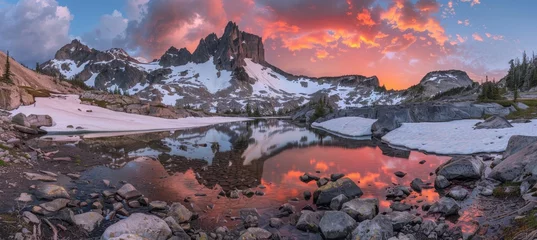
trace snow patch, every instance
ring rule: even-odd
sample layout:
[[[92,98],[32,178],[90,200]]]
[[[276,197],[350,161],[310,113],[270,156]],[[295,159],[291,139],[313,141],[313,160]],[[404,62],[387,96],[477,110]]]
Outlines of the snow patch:
[[[378,120],[358,117],[343,117],[333,119],[323,122],[319,123],[315,122],[310,125],[314,128],[323,130],[343,136],[350,137],[356,137],[367,136],[371,135],[371,125]]]

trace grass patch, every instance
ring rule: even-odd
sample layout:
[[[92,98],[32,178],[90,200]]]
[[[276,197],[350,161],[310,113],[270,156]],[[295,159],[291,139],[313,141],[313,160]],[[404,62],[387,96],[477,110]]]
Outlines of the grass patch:
[[[3,167],[7,166],[7,163],[2,160],[0,160],[0,167]]]
[[[497,187],[493,190],[493,196],[497,197],[498,198],[508,198],[517,197],[521,195],[520,190],[520,183],[511,182],[507,182]]]
[[[4,145],[0,144],[0,149],[10,151],[8,150],[12,150],[10,148]]]
[[[537,99],[527,99],[523,100],[519,100],[517,101],[523,103],[529,107],[528,109],[524,110],[517,108],[517,112],[513,112],[506,116],[507,119],[532,119],[537,117]],[[486,101],[482,101],[480,102],[487,103],[496,103],[501,105],[505,107],[515,106],[515,102],[511,100],[490,100]]]
[[[25,89],[27,93],[31,95],[35,98],[36,97],[49,97],[51,96],[51,92],[47,90],[41,89],[39,90],[28,87],[20,87],[24,89]]]
[[[534,230],[537,229],[537,217],[534,215],[537,214],[537,210],[531,210],[524,218],[516,220],[515,221],[513,225],[508,227],[503,230],[503,235],[504,239],[509,240],[515,239],[515,237],[525,236],[525,235]]]

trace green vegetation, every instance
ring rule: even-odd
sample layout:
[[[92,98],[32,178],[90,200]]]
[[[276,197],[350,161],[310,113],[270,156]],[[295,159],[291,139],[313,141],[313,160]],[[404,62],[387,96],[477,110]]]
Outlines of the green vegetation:
[[[100,107],[105,108],[110,104],[109,102],[102,100],[98,100],[86,98],[81,98],[80,100],[84,102],[88,102],[92,104],[92,105],[96,105]]]
[[[498,198],[507,198],[516,197],[520,196],[520,183],[511,182],[507,182],[497,187],[493,190],[493,196],[497,197]]]
[[[26,90],[26,92],[33,96],[34,98],[37,97],[49,97],[51,96],[51,92],[47,90],[43,89],[34,89],[30,87],[20,87]]]
[[[537,86],[537,59],[534,53],[530,59],[525,52],[523,52],[522,59],[517,58],[509,61],[510,68],[508,73],[505,79],[507,88],[513,91],[515,98],[515,102],[518,98],[518,92],[520,89],[527,90]]]
[[[1,81],[9,84],[13,84],[13,82],[11,78],[12,74],[10,68],[10,58],[9,51],[7,51],[7,55],[6,60],[4,72],[1,78],[0,79]]]
[[[326,108],[328,108],[332,113],[332,108],[329,104],[328,100],[324,96],[320,98],[318,103],[316,103],[315,107],[315,111],[313,115],[311,120],[312,122],[321,117],[325,116],[327,113],[325,109]]]
[[[525,236],[535,229],[537,229],[537,210],[531,210],[527,215],[520,219],[515,220],[514,224],[512,226],[506,227],[503,231],[503,239],[510,240],[514,239],[521,236]]]
[[[7,166],[7,163],[0,159],[0,167],[4,167]]]
[[[501,105],[504,107],[508,107],[513,106],[518,109],[517,110],[516,112],[513,112],[505,117],[508,119],[532,119],[537,117],[537,99],[525,99],[516,101],[524,104],[528,106],[529,108],[525,110],[517,108],[514,101],[512,100],[487,100],[481,101],[479,102],[486,103],[496,103]]]
[[[486,78],[486,82],[482,84],[482,89],[481,93],[478,98],[480,101],[491,100],[501,100],[502,98],[499,87],[497,85],[494,80],[491,82],[488,81],[488,75]]]
[[[423,93],[425,89],[424,86],[420,85],[419,83],[408,88],[406,92],[405,90],[405,95],[409,94],[412,95],[417,95]]]

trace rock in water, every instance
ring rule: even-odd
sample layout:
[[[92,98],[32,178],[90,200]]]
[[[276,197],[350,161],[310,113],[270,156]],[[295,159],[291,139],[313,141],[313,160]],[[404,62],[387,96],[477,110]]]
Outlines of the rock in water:
[[[126,183],[128,184],[123,185],[117,192],[121,197],[128,200],[142,196],[142,195],[133,185]]]
[[[390,208],[394,211],[409,211],[412,207],[413,206],[404,203],[398,202],[393,202],[390,206]]]
[[[329,211],[324,214],[320,222],[319,226],[323,235],[325,239],[343,239],[352,232],[352,231],[357,225],[356,221],[347,214],[339,211]]]
[[[358,239],[356,240],[367,239],[371,239],[386,240],[394,236],[394,231],[393,226],[391,220],[387,217],[383,215],[379,215],[371,220],[366,220],[362,222],[353,230],[352,235],[352,239]]]
[[[57,180],[56,178],[51,176],[42,174],[25,172],[23,173],[26,179],[27,178],[29,180],[41,181],[46,182],[56,182]]]
[[[422,185],[424,184],[422,180],[419,178],[415,178],[411,183],[411,185],[410,183],[411,188],[417,192],[421,192],[422,190]]]
[[[317,189],[314,193],[313,197],[313,201],[319,206],[329,206],[333,198],[341,194],[345,195],[348,198],[353,198],[362,196],[363,194],[362,190],[349,178],[341,178],[334,182],[329,182],[325,185]]]
[[[171,205],[167,216],[170,217],[174,218],[178,224],[179,223],[189,222],[192,217],[193,213],[180,203],[175,202]]]
[[[412,221],[415,217],[414,215],[406,211],[402,212],[396,211],[395,212],[391,212],[387,214],[386,215],[391,222],[394,231],[399,231],[406,225],[412,222]]]
[[[456,186],[452,188],[451,188],[448,193],[447,196],[448,196],[456,200],[461,201],[465,199],[469,194],[468,190],[460,186]]]
[[[332,199],[330,204],[330,208],[333,210],[339,211],[342,207],[343,204],[349,201],[349,200],[345,195],[341,194]]]
[[[103,234],[101,240],[107,240],[119,236],[123,234],[132,234],[137,235],[145,239],[166,240],[173,234],[166,222],[156,216],[139,213],[134,213],[129,217],[118,222],[108,227]]]
[[[398,171],[394,173],[397,177],[402,178],[407,175],[406,174],[406,173],[399,171]]]
[[[35,190],[35,196],[39,199],[52,200],[58,198],[70,198],[70,197],[67,191],[62,187],[54,184],[43,183],[38,185],[37,186]]]
[[[319,232],[319,223],[322,217],[323,217],[323,213],[321,212],[315,212],[304,210],[303,210],[296,225],[296,228],[302,231],[313,232]]]
[[[496,129],[509,128],[513,127],[505,118],[498,116],[494,116],[487,118],[484,122],[476,124],[475,129]]]
[[[444,216],[455,215],[459,213],[457,212],[461,209],[460,208],[459,204],[453,199],[448,197],[442,197],[442,198],[432,205],[429,210],[429,213],[440,213],[444,215]]]
[[[77,214],[79,215],[74,215],[73,220],[76,225],[83,228],[85,230],[89,232],[92,232],[101,222],[104,219],[103,216],[95,212],[85,212],[87,213]]]
[[[448,180],[455,180],[453,179],[462,180],[473,180],[480,179],[484,171],[485,167],[484,163],[479,159],[473,156],[456,156],[451,159],[438,167],[435,174],[444,176]]]
[[[373,219],[377,215],[379,210],[378,204],[378,199],[374,199],[370,198],[371,199],[353,199],[343,204],[341,211],[346,213],[354,219],[359,222],[369,219]]]
[[[41,207],[47,211],[52,212],[56,212],[66,207],[68,203],[70,203],[71,200],[62,198],[57,198],[59,199],[54,199],[54,200],[50,202],[42,203],[39,206]]]
[[[443,175],[437,175],[437,178],[436,176],[434,185],[436,189],[444,189],[451,185],[450,181],[446,179]]]

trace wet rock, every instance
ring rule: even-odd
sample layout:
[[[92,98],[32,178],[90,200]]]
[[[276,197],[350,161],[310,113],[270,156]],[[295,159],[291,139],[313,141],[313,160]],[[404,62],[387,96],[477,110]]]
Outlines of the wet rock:
[[[405,186],[391,186],[386,189],[386,197],[389,198],[398,198],[403,199],[410,195],[410,193],[411,193],[409,188]]]
[[[233,199],[237,199],[241,196],[238,194],[240,194],[239,190],[234,190],[230,192],[230,194],[229,198]]]
[[[488,118],[483,122],[476,124],[475,129],[495,129],[510,128],[514,127],[504,118],[499,116],[492,116]]]
[[[15,201],[20,202],[26,203],[34,201],[33,200],[33,198],[31,194],[25,193],[20,193],[20,196],[19,197],[15,199]]]
[[[40,221],[38,217],[32,213],[28,211],[24,211],[22,215],[26,222],[27,221],[28,223],[39,224],[40,222]]]
[[[239,239],[244,240],[267,240],[271,239],[272,235],[273,234],[264,229],[255,227],[253,228],[249,228],[243,232],[241,234],[239,238]]]
[[[353,199],[343,204],[341,211],[346,213],[355,220],[359,222],[369,219],[373,219],[377,215],[379,210],[378,204],[378,199],[369,198],[371,199]]]
[[[130,214],[125,208],[120,208],[122,209],[116,210],[117,215],[118,214],[126,217],[130,216]]]
[[[157,210],[165,210],[167,206],[167,203],[163,201],[153,201],[149,203],[149,205],[150,211]]]
[[[40,170],[39,172],[47,175],[53,177],[58,177],[58,175],[52,172],[48,171]]]
[[[327,178],[322,178],[320,179],[316,182],[318,187],[320,187],[326,185],[329,181],[329,179]]]
[[[410,224],[413,220],[416,217],[410,213],[406,211],[402,212],[396,211],[395,212],[391,212],[385,215],[390,219],[390,220],[392,224],[394,232],[395,231],[399,231],[406,225]]]
[[[383,240],[388,239],[394,236],[394,231],[392,223],[388,217],[381,215],[379,215],[371,220],[366,220],[362,222],[353,230],[352,235],[352,239],[358,240],[365,239],[374,239]]]
[[[468,190],[460,186],[456,186],[452,188],[451,188],[448,193],[447,196],[448,196],[456,200],[461,201],[465,199],[469,194]]]
[[[110,185],[110,181],[105,179],[102,180],[104,185],[107,187],[111,186]]]
[[[309,200],[310,199],[312,195],[310,191],[304,191],[303,195],[305,200]]]
[[[418,163],[421,164],[425,164],[426,162],[426,160],[422,160]]]
[[[260,191],[255,191],[255,195],[258,196],[263,196],[266,194],[264,192]]]
[[[126,183],[128,184],[124,184],[117,192],[117,194],[121,196],[124,199],[128,200],[142,196],[142,195],[139,191],[135,189],[133,185]]]
[[[23,174],[26,179],[35,181],[52,182],[56,182],[57,180],[56,178],[51,176],[42,174],[25,172]]]
[[[397,177],[402,178],[407,175],[406,174],[406,173],[399,171],[398,171],[394,173]]]
[[[62,187],[54,184],[44,183],[43,183],[36,186],[34,195],[39,199],[52,200],[58,198],[70,198],[70,197],[67,191]]]
[[[296,228],[302,231],[311,232],[315,232],[313,233],[319,232],[319,223],[323,215],[321,212],[315,212],[303,210],[296,224]]]
[[[103,205],[98,201],[94,202],[93,202],[91,207],[93,208],[91,209],[103,209]]]
[[[242,192],[244,196],[248,197],[249,198],[255,195],[255,192],[251,189],[249,188],[247,189]]]
[[[343,204],[349,201],[349,200],[345,195],[341,194],[332,199],[330,205],[330,209],[338,211],[342,208]]]
[[[271,218],[269,222],[269,225],[274,228],[280,228],[284,224],[282,220],[279,218]]]
[[[410,186],[413,190],[417,192],[421,192],[422,190],[422,185],[424,185],[423,181],[419,178],[415,178],[411,183]]]
[[[437,168],[436,174],[444,176],[448,180],[455,180],[453,179],[462,180],[471,180],[480,179],[484,171],[485,167],[484,163],[479,159],[473,156],[457,156],[454,157]]]
[[[440,213],[444,215],[445,216],[453,215],[457,215],[460,208],[459,204],[453,199],[448,197],[442,197],[442,198],[432,205],[429,210],[429,213]]]
[[[390,208],[394,211],[409,211],[412,207],[413,206],[404,203],[398,202],[393,202],[392,204],[391,202]]]
[[[123,234],[132,234],[137,235],[145,239],[166,240],[173,234],[167,223],[163,220],[153,215],[149,215],[140,213],[134,213],[129,217],[118,222],[108,227],[103,234],[101,238],[103,240],[108,240],[116,236],[119,236]]]
[[[337,211],[329,211],[324,213],[324,214],[320,221],[319,226],[322,233],[325,239],[343,239],[350,234],[357,225],[356,221],[347,214],[343,212]]]
[[[319,177],[312,175],[309,173],[305,173],[305,174],[299,177],[299,179],[303,182],[307,183],[311,181],[312,181],[316,180],[315,181],[319,180]]]
[[[63,208],[65,208],[70,201],[69,199],[57,198],[59,199],[54,199],[53,201],[45,203],[40,204],[39,206],[46,210],[50,212],[56,212],[62,209]]]
[[[189,222],[193,215],[191,211],[181,204],[181,203],[176,202],[171,205],[167,215],[169,217],[173,217],[176,222],[181,223]]]
[[[73,219],[75,224],[80,227],[89,232],[92,232],[102,221],[104,219],[103,216],[97,213],[93,212],[87,212],[80,214],[76,215],[75,214]]]
[[[421,207],[423,211],[428,211],[432,205],[428,203],[426,203],[421,206]]]
[[[73,179],[80,179],[81,175],[79,174],[70,173],[65,175],[67,175],[67,176]]]
[[[363,194],[362,190],[349,178],[341,178],[334,182],[330,182],[323,186],[319,188],[315,191],[313,196],[313,200],[317,205],[322,206],[329,206],[333,198],[341,194],[345,195],[348,198],[353,198],[362,196]]]
[[[335,173],[330,175],[330,180],[333,181],[337,181],[339,179],[344,177],[345,175],[346,174],[339,173]]]
[[[111,190],[104,190],[102,193],[102,194],[105,198],[109,198],[116,194],[116,192]]]
[[[436,189],[444,189],[451,185],[450,181],[446,179],[443,175],[437,175],[435,179],[435,181],[434,185]]]

